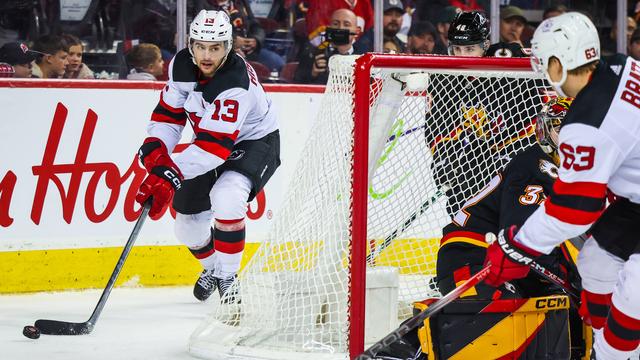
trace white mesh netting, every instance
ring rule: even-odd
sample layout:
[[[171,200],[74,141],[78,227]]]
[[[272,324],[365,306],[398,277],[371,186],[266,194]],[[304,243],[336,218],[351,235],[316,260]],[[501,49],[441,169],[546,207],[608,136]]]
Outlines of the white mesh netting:
[[[367,282],[380,283],[375,268],[397,277],[396,304],[388,304],[397,314],[387,332],[411,314],[411,302],[439,295],[434,281],[436,256],[442,229],[469,196],[477,192],[492,175],[504,165],[510,156],[533,143],[533,122],[545,95],[544,82],[528,71],[510,69],[506,61],[488,71],[486,66],[468,70],[454,70],[455,58],[450,69],[430,69],[427,56],[420,68],[405,68],[400,60],[394,69],[373,68],[370,75],[370,133],[367,236],[369,250]],[[296,168],[295,178],[288,188],[285,202],[278,215],[268,241],[261,245],[236,282],[241,304],[222,304],[192,335],[188,349],[195,356],[214,359],[242,358],[269,359],[347,359],[349,351],[349,274],[351,186],[368,186],[351,182],[354,116],[353,81],[355,57],[331,57],[330,75],[319,114]],[[412,83],[426,86],[414,91],[402,87],[402,81]],[[376,341],[376,335],[367,330],[366,342]],[[375,316],[374,309],[367,309],[367,321]],[[429,75],[414,75],[418,70]]]

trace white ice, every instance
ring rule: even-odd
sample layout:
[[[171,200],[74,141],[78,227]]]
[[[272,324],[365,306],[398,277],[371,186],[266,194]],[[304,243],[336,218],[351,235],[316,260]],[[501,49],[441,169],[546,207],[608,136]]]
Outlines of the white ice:
[[[193,296],[191,287],[162,287],[158,288],[114,288],[92,333],[88,335],[76,336],[51,336],[43,335],[37,340],[28,339],[22,335],[22,330],[25,325],[32,325],[36,319],[49,319],[78,322],[83,322],[88,319],[100,296],[101,290],[92,290],[73,292],[40,293],[24,295],[0,295],[0,360],[73,360],[77,359],[88,360],[181,360],[194,359],[187,354],[188,338],[204,317],[211,312],[219,299],[215,294],[205,303],[198,302]]]

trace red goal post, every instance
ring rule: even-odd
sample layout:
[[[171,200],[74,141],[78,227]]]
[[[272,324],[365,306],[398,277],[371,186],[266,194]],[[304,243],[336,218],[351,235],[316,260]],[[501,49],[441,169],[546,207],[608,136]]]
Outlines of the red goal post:
[[[365,305],[367,243],[367,203],[369,128],[371,84],[371,69],[375,67],[390,69],[394,68],[432,70],[442,69],[499,71],[504,72],[532,72],[529,58],[499,58],[487,57],[479,58],[440,56],[395,55],[368,53],[356,59],[354,71],[354,108],[353,112],[354,124],[354,141],[352,177],[353,181],[353,197],[351,230],[352,236],[350,307],[349,349],[350,357],[353,358],[364,351]]]

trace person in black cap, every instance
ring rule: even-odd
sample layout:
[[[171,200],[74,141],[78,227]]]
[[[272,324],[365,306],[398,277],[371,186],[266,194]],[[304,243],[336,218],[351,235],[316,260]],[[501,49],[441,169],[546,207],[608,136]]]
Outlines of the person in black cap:
[[[407,54],[433,54],[436,43],[437,36],[437,32],[433,24],[427,21],[417,21],[412,24],[408,34],[407,49]]]
[[[0,62],[6,63],[12,66],[14,70],[13,78],[32,78],[32,62],[36,59],[37,53],[28,49],[28,48],[24,43],[16,42],[10,42],[3,45],[0,49]]]

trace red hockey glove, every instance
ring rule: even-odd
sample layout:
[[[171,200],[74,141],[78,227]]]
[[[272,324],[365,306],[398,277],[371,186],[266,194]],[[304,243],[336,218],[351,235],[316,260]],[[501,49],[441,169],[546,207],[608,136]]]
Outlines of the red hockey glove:
[[[485,264],[492,263],[487,278],[484,280],[487,285],[497,287],[508,281],[526,277],[530,269],[529,265],[534,259],[542,254],[536,251],[514,241],[515,234],[517,233],[518,227],[514,225],[506,229],[501,230],[498,235],[497,240],[488,247]]]
[[[159,219],[172,200],[175,190],[179,190],[182,185],[183,176],[177,166],[171,159],[165,146],[159,139],[151,137],[145,140],[139,151],[139,156],[142,163],[149,173],[140,186],[136,195],[136,201],[142,204],[152,197],[152,204],[148,215],[155,220]]]

